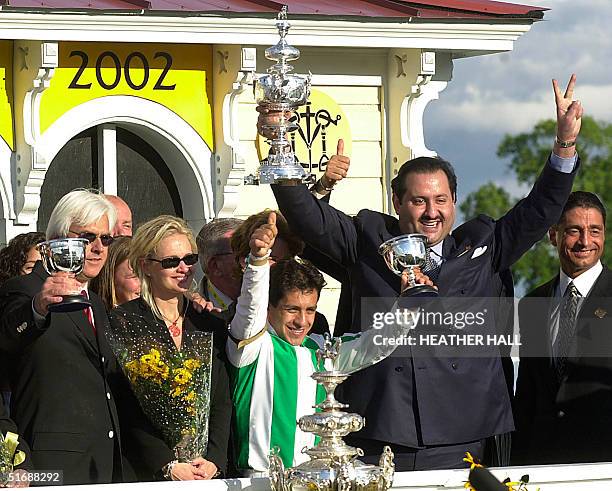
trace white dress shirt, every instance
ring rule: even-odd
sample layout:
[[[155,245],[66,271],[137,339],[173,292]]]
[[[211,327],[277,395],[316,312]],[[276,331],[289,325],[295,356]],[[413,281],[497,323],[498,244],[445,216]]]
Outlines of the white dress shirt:
[[[559,329],[559,319],[562,302],[566,290],[570,282],[573,282],[581,297],[578,303],[577,316],[584,302],[584,298],[588,296],[593,286],[604,268],[599,260],[594,266],[573,279],[568,276],[560,269],[559,282],[555,289],[550,312],[550,333],[551,345],[554,345]]]

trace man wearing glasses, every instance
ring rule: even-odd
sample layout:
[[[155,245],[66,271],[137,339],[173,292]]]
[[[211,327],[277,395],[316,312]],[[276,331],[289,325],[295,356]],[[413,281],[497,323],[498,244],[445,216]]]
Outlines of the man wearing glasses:
[[[235,256],[232,250],[230,241],[234,230],[244,221],[236,218],[220,218],[213,220],[202,227],[196,239],[200,263],[204,276],[201,282],[200,292],[205,299],[213,303],[214,307],[224,311],[229,309],[236,300],[240,293],[241,279],[236,273],[236,267]]]
[[[8,358],[9,375],[13,391],[11,412],[23,439],[30,447],[33,466],[38,471],[62,471],[63,484],[82,484],[120,482],[126,479],[120,442],[119,414],[129,419],[128,428],[137,426],[142,435],[150,430],[143,426],[137,404],[131,395],[105,337],[109,319],[100,298],[88,289],[89,281],[98,275],[107,258],[108,248],[113,239],[110,233],[116,221],[116,210],[101,194],[85,190],[75,190],[62,197],[52,212],[46,232],[47,239],[67,237],[88,239],[84,269],[78,276],[62,272],[49,275],[38,261],[30,275],[17,277],[5,283],[0,291],[0,356]],[[74,312],[49,312],[49,306],[62,300],[62,296],[76,293],[88,296],[93,307]],[[125,411],[117,410],[115,398]]]

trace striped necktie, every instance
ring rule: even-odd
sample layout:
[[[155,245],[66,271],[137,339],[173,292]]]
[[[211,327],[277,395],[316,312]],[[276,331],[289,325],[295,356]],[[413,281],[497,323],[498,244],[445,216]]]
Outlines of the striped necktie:
[[[576,323],[576,316],[579,300],[581,296],[574,284],[570,282],[566,289],[562,300],[559,317],[559,328],[555,344],[555,348],[553,352],[555,356],[555,369],[558,381],[561,382],[566,373],[567,364],[567,360],[575,333]]]
[[[430,248],[426,248],[426,255],[425,264],[422,272],[428,276],[434,284],[436,282],[442,265],[442,259],[439,263],[431,257],[435,254]]]

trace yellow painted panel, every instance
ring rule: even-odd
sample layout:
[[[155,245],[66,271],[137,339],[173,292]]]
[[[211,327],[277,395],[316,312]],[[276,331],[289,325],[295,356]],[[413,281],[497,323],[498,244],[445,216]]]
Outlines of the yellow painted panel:
[[[344,105],[344,111],[348,119],[352,134],[353,141],[380,141],[382,133],[381,120],[381,114],[378,106],[366,105]]]
[[[0,41],[0,136],[13,151],[14,149],[13,111],[13,41]]]
[[[353,143],[352,153],[349,155],[351,159],[351,166],[348,174],[348,178],[371,177],[381,178],[382,174],[382,152],[380,142],[370,142],[358,141]]]
[[[74,42],[61,42],[59,46],[59,65],[48,89],[44,92],[41,102],[41,133],[47,129],[60,117],[71,109],[87,101],[111,95],[127,95],[139,97],[159,103],[174,112],[192,126],[209,146],[213,149],[212,103],[212,47],[205,45],[193,45]]]
[[[362,209],[368,209],[376,211],[383,211],[383,192],[380,178],[353,178],[339,183],[331,195],[330,202],[336,208],[350,215],[355,215]]]
[[[381,88],[373,86],[317,86],[317,88],[331,97],[340,105],[352,105],[356,104],[363,105],[378,105],[380,101],[379,93]]]

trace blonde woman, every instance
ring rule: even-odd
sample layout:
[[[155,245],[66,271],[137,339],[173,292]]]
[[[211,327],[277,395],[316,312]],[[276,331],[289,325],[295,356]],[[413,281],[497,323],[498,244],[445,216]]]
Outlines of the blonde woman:
[[[176,355],[191,348],[198,331],[213,331],[208,313],[197,313],[186,297],[193,283],[194,268],[198,260],[196,244],[191,230],[182,219],[171,216],[160,216],[140,226],[131,241],[129,259],[130,265],[140,280],[141,292],[140,298],[131,301],[115,309],[111,317],[137,323],[139,332],[144,332],[168,353]],[[213,334],[213,355],[210,388],[210,405],[208,425],[208,442],[206,454],[187,462],[173,462],[164,468],[164,478],[176,480],[207,479],[219,476],[225,471],[231,414],[231,403],[229,395],[229,381],[224,353],[225,331],[221,330]],[[151,419],[152,424],[164,435],[164,426]],[[166,443],[171,447],[175,445],[166,438]],[[133,384],[134,391],[138,398],[138,393]],[[157,402],[163,404],[163,398]]]
[[[108,310],[120,305],[128,302],[140,296],[140,280],[129,264],[129,256],[131,237],[115,237],[113,242],[109,248],[107,260],[99,275],[93,279],[90,285],[91,289],[96,292],[100,296]]]

